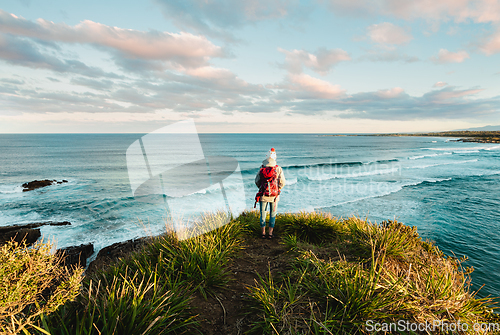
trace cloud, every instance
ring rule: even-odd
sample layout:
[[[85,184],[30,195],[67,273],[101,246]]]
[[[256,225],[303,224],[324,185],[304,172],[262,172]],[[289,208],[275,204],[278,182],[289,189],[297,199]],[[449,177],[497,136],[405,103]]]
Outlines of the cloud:
[[[98,80],[86,78],[78,77],[76,78],[72,78],[70,82],[73,84],[79,85],[91,88],[100,91],[109,91],[113,88],[114,84],[114,82],[109,80]]]
[[[438,82],[437,82],[432,86],[436,88],[437,87],[443,87],[449,85],[445,82],[440,81]]]
[[[397,45],[406,44],[414,38],[402,28],[388,22],[385,22],[380,24],[373,24],[367,28],[367,33],[371,40],[376,43],[380,44],[389,45]]]
[[[416,62],[420,60],[419,58],[414,56],[410,56],[404,53],[402,53],[396,50],[389,50],[376,48],[367,51],[367,53],[359,58],[361,60],[368,60],[376,62],[395,62],[399,61],[407,63],[411,63]]]
[[[348,61],[352,59],[347,52],[341,49],[333,49],[319,48],[314,55],[304,50],[295,50],[290,51],[278,48],[279,51],[285,54],[285,62],[284,67],[291,73],[296,73],[294,74],[302,73],[304,67],[308,68],[322,75],[324,75],[330,71],[335,65],[342,61]]]
[[[22,90],[11,85],[6,85],[1,89],[10,95],[0,95],[0,99],[4,105],[17,112],[42,113],[50,111],[56,113],[66,112],[75,113],[118,113],[122,112],[141,113],[169,110],[177,112],[190,113],[198,112],[213,108],[225,111],[248,110],[256,108],[257,102],[268,98],[272,92],[261,85],[249,84],[227,69],[210,68],[186,69],[186,73],[181,73],[168,71],[151,76],[145,76],[112,81],[105,79],[92,79],[81,77],[75,77],[69,80],[71,84],[91,88],[91,92],[74,92],[81,91],[81,87],[74,90],[71,85],[67,87],[70,91],[55,91],[51,88],[39,87],[29,90]],[[264,106],[261,111],[268,111]]]
[[[482,52],[489,56],[496,54],[500,52],[500,29],[497,29],[497,31],[489,36],[483,41],[479,47]]]
[[[349,15],[354,16],[367,16],[378,15],[379,12],[381,12],[381,1],[357,0],[346,1],[342,0],[327,0],[326,2],[331,10],[336,13]]]
[[[451,19],[457,22],[464,22],[469,19],[479,23],[496,22],[500,22],[500,2],[495,0],[441,0],[437,1],[427,0],[401,1],[402,0],[353,0],[349,1],[339,0],[327,0],[330,9],[334,12],[356,16],[369,16],[374,17],[382,15],[386,15],[406,20],[419,19],[442,21],[447,21]]]
[[[431,60],[436,63],[442,64],[447,63],[461,63],[466,59],[470,58],[470,57],[466,51],[451,52],[445,49],[440,49],[440,50],[437,57],[431,57]]]
[[[456,89],[453,87],[447,87],[440,90],[428,92],[422,96],[425,100],[439,103],[446,102],[450,100],[456,100],[460,98],[471,96],[483,91],[483,89],[454,90]]]
[[[384,90],[380,90],[376,92],[376,95],[381,98],[386,99],[393,99],[398,97],[403,94],[404,94],[404,89],[403,89],[399,87],[395,87],[395,88]]]
[[[216,37],[220,37],[232,40],[236,40],[231,32],[232,29],[239,28],[246,25],[269,19],[276,19],[288,15],[292,9],[299,5],[299,0],[240,0],[236,1],[228,0],[156,0],[155,2],[159,4],[165,16],[180,28],[185,29],[189,29]]]
[[[492,98],[481,99],[474,96],[482,90],[476,88],[461,90],[454,87],[448,87],[438,90],[433,90],[420,96],[411,96],[399,88],[395,88],[370,92],[362,92],[344,96],[334,100],[325,100],[313,99],[290,102],[287,107],[290,112],[308,115],[325,114],[347,119],[388,120],[396,121],[446,119],[455,120],[460,119],[483,120],[491,121],[492,117],[497,117],[500,106],[500,96]]]
[[[276,85],[269,85],[268,88],[285,90],[289,92],[284,94],[283,99],[336,99],[345,95],[345,91],[339,85],[335,85],[323,80],[302,73],[298,74],[290,73],[286,78],[284,83]],[[295,92],[292,95],[289,91]]]
[[[409,43],[413,38],[413,36],[400,27],[388,22],[378,24],[374,24],[367,27],[367,35],[372,42],[377,44],[372,49],[368,50],[366,54],[361,56],[359,60],[367,60],[375,62],[395,62],[399,61],[401,62],[410,63],[419,61],[419,58],[414,56],[410,56],[397,50],[396,46]]]
[[[13,110],[20,111],[46,112],[105,113],[128,111],[140,113],[166,109],[190,113],[212,108],[231,111],[246,108],[253,108],[255,100],[267,97],[271,92],[262,86],[248,83],[229,70],[212,66],[208,61],[213,57],[224,57],[223,50],[203,37],[185,33],[173,34],[153,31],[145,32],[111,27],[85,20],[76,26],[57,24],[40,19],[32,22],[0,10],[0,58],[7,63],[37,69],[44,69],[60,73],[79,74],[68,78],[70,84],[79,86],[80,93],[74,92],[71,85],[61,91],[55,91],[49,87],[39,87],[29,90],[20,90],[12,85],[2,88],[8,95],[0,96]],[[112,59],[125,73],[135,75],[126,77],[105,72],[98,68],[89,66],[78,60],[65,58],[58,44],[76,44],[93,46],[110,54]],[[82,86],[97,91],[98,95],[88,92],[81,92]],[[108,79],[122,79],[113,81]]]
[[[96,67],[90,67],[77,60],[61,60],[51,55],[41,53],[34,43],[28,40],[19,38],[4,34],[0,34],[0,58],[11,64],[23,66],[38,69],[46,69],[62,73],[66,72],[75,73],[90,77],[101,77],[120,78],[115,74],[106,72]]]
[[[146,32],[109,26],[86,20],[74,26],[69,26],[63,23],[59,24],[41,19],[34,22],[15,16],[0,9],[0,32],[26,37],[35,38],[43,41],[76,44],[87,44],[113,51],[124,57],[131,59],[156,60],[169,61],[187,67],[193,67],[205,65],[210,57],[220,57],[224,56],[222,48],[213,44],[204,37],[182,32],[177,34],[173,33],[153,31]]]
[[[6,83],[10,84],[21,85],[25,83],[25,82],[26,81],[22,80],[7,78],[2,78],[0,81]]]

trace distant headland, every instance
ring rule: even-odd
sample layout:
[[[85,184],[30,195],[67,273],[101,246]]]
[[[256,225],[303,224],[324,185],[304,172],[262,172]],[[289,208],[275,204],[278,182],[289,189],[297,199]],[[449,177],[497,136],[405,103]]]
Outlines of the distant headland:
[[[377,134],[355,134],[341,135],[335,134],[322,136],[396,136],[400,137],[405,136],[433,137],[454,137],[459,138],[455,141],[465,142],[488,143],[500,143],[500,131],[445,131],[443,132],[415,133],[399,133]]]

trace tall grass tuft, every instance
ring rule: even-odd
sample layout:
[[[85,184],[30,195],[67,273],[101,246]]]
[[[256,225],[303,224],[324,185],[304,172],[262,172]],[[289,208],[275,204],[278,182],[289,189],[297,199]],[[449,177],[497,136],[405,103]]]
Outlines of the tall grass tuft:
[[[253,300],[253,304],[250,311],[251,315],[255,313],[259,316],[258,320],[248,332],[256,334],[301,334],[308,329],[301,316],[307,315],[307,309],[301,303],[303,296],[303,291],[301,291],[301,278],[297,281],[293,281],[288,277],[277,283],[269,270],[267,277],[258,276],[258,280],[255,281],[255,286],[248,288],[250,292],[250,296]]]
[[[366,321],[393,323],[402,320],[418,323],[432,323],[436,321],[452,323],[458,320],[469,325],[472,330],[474,324],[482,322],[498,322],[499,318],[493,312],[496,300],[492,298],[477,299],[470,288],[470,269],[463,269],[461,260],[446,256],[430,242],[421,241],[415,227],[408,227],[396,221],[387,221],[379,225],[355,218],[332,223],[322,219],[316,214],[305,215],[299,213],[295,219],[291,216],[281,222],[285,231],[295,233],[283,236],[283,244],[299,256],[292,262],[292,270],[282,274],[280,278],[260,278],[254,287],[250,288],[250,295],[254,302],[254,313],[260,316],[253,329],[256,333],[283,334],[345,334],[366,333]],[[300,241],[322,242],[321,247]],[[328,229],[332,229],[328,239],[319,237],[327,234]],[[348,255],[354,251],[357,256]]]
[[[347,222],[354,243],[363,249],[366,256],[370,255],[372,246],[375,247],[376,252],[384,252],[389,257],[394,257],[402,259],[406,259],[416,253],[421,247],[423,242],[419,236],[416,227],[409,227],[397,221],[383,221],[380,225],[372,224],[367,221],[361,220],[357,218],[350,218]]]
[[[216,289],[223,287],[229,281],[229,274],[226,268],[232,257],[241,247],[242,225],[237,221],[232,221],[226,224],[219,224],[226,219],[225,213],[218,213],[208,216],[208,220],[201,222],[189,232],[183,232],[183,234],[189,234],[190,238],[181,240],[172,232],[155,238],[142,252],[135,254],[112,267],[108,272],[111,277],[123,272],[124,267],[128,267],[132,270],[141,272],[145,277],[156,273],[168,285],[174,286],[178,283],[187,289],[198,290],[205,298]],[[200,231],[209,231],[203,234],[199,234]]]
[[[155,276],[144,277],[137,272],[130,274],[127,267],[124,274],[115,277],[110,281],[104,277],[97,281],[90,280],[85,286],[78,300],[74,303],[65,305],[56,312],[47,317],[41,317],[41,325],[53,335],[116,334],[173,334],[190,333],[191,326],[195,325],[194,317],[190,315],[188,307],[189,299],[182,290],[168,290],[161,282],[159,277]]]
[[[260,212],[255,210],[250,210],[252,211],[245,211],[242,213],[240,215],[237,219],[240,223],[243,232],[247,235],[253,236],[258,235],[260,235],[261,231],[260,224]]]
[[[76,334],[190,334],[197,331],[198,324],[189,305],[192,294],[197,291],[205,297],[226,284],[229,278],[226,266],[232,256],[239,250],[241,242],[241,225],[234,221],[227,223],[227,213],[217,213],[208,215],[193,228],[182,232],[184,239],[180,239],[173,231],[155,238],[142,250],[111,265],[105,270],[95,274],[84,283],[84,289],[77,302],[65,305],[54,315],[41,318],[41,325],[52,333],[64,335]]]
[[[311,243],[318,244],[329,241],[331,241],[341,236],[343,230],[343,222],[335,219],[330,215],[326,213],[308,212],[300,212],[295,214],[287,213],[280,215],[277,219],[277,224],[278,228],[282,234],[293,235],[297,236],[300,240]]]
[[[305,273],[305,277],[302,281],[305,291],[314,298],[323,313],[317,313],[312,316],[312,320],[321,321],[323,327],[332,332],[354,333],[362,330],[365,320],[385,320],[392,319],[398,314],[394,312],[401,306],[397,296],[394,285],[384,285],[380,280],[379,273],[384,261],[383,255],[378,255],[374,253],[368,269],[363,269],[363,264],[342,260],[333,262],[319,259],[311,252],[304,252],[295,270],[298,273]],[[315,322],[310,325],[315,326]]]
[[[29,329],[38,329],[34,322],[39,315],[52,313],[61,305],[76,298],[79,291],[83,269],[79,268],[69,269],[63,266],[63,256],[52,253],[53,244],[40,242],[28,248],[25,243],[19,243],[11,241],[0,247],[0,329],[2,333],[9,334],[28,333]]]

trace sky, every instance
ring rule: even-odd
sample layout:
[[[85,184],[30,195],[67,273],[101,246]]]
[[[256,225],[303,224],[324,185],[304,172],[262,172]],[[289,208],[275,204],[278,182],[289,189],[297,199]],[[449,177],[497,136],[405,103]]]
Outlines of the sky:
[[[194,119],[199,132],[210,133],[379,133],[440,131],[500,124],[500,0],[315,0],[152,0],[134,1],[0,0],[0,133],[146,133],[178,121]]]

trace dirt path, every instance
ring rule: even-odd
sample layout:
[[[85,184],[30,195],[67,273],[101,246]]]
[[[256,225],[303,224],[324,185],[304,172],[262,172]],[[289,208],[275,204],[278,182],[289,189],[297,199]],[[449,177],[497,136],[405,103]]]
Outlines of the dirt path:
[[[200,321],[203,334],[236,334],[241,334],[250,329],[249,325],[256,316],[246,315],[250,301],[247,295],[249,286],[254,286],[259,274],[262,278],[268,275],[270,269],[274,278],[288,269],[289,257],[284,246],[279,243],[279,237],[271,240],[258,238],[246,238],[243,248],[229,267],[231,272],[231,279],[226,288],[217,291],[217,298],[210,297],[206,300],[200,295],[194,296],[191,305],[199,315],[198,320]]]

